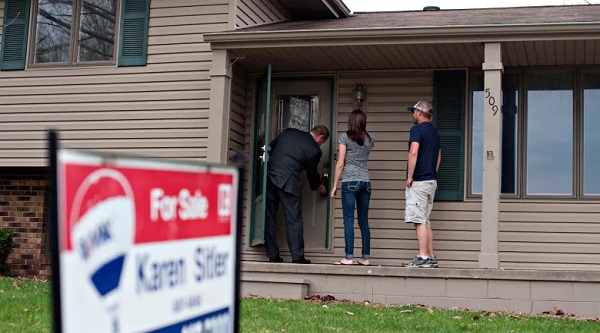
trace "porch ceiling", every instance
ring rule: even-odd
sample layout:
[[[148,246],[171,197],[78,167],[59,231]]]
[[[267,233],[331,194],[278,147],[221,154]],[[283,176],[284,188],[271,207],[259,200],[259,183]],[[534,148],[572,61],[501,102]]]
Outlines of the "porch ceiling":
[[[263,72],[266,68],[267,64],[271,63],[275,72],[297,72],[365,70],[418,69],[449,68],[481,67],[484,57],[484,47],[482,42],[470,43],[393,44],[373,45],[317,46],[294,47],[250,48],[232,50],[232,56],[237,57],[246,56],[235,63],[249,72]],[[600,65],[600,40],[558,40],[556,41],[515,41],[502,43],[502,60],[505,67],[550,66]]]

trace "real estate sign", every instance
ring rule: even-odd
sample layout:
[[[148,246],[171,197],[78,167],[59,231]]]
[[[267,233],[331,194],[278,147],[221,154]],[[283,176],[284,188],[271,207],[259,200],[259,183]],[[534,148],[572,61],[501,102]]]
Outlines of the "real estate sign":
[[[69,150],[58,150],[56,155],[57,219],[59,266],[59,299],[61,332],[232,332],[234,328],[234,313],[239,290],[236,286],[238,264],[236,228],[239,172],[234,168],[214,166],[187,165],[130,158],[108,157]]]

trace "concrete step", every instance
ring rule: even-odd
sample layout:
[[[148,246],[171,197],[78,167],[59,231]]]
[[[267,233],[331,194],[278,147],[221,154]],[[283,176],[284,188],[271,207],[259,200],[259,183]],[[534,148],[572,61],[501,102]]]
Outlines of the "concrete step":
[[[287,299],[304,299],[308,294],[310,281],[304,279],[273,276],[241,276],[241,296],[249,296],[254,295],[264,297],[269,297]]]

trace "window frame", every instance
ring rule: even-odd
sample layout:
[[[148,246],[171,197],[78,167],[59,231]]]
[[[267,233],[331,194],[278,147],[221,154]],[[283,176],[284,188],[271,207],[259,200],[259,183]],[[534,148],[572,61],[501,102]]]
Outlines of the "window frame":
[[[118,62],[120,39],[121,11],[122,0],[115,0],[115,35],[113,53],[113,59],[110,61],[76,61],[76,57],[79,45],[81,9],[84,0],[73,0],[73,16],[71,30],[69,50],[69,62],[35,63],[35,57],[37,37],[37,31],[39,0],[31,0],[28,41],[27,64],[29,68],[65,68],[74,67],[107,66],[117,66]]]
[[[571,201],[582,201],[595,202],[600,201],[600,194],[584,194],[584,162],[583,164],[585,141],[584,134],[584,109],[585,105],[584,94],[586,74],[591,73],[600,74],[600,66],[550,66],[545,68],[523,67],[507,67],[504,73],[519,73],[519,99],[518,103],[519,113],[517,120],[519,124],[517,132],[517,179],[516,194],[500,194],[501,200],[508,202],[534,201],[539,202]],[[531,73],[542,73],[563,72],[570,71],[573,76],[573,109],[572,114],[573,118],[572,189],[572,195],[532,194],[527,194],[527,140],[528,102],[527,91],[528,87],[527,76]],[[473,194],[472,189],[472,177],[474,169],[472,168],[473,126],[473,117],[472,76],[483,73],[480,69],[470,69],[467,85],[467,113],[466,120],[468,128],[466,132],[467,136],[467,150],[466,159],[467,167],[465,171],[467,179],[465,183],[466,189],[465,201],[474,200],[481,200],[483,194]]]
[[[577,148],[577,152],[579,157],[576,162],[578,163],[577,167],[579,172],[578,177],[578,190],[577,194],[579,200],[590,201],[596,201],[600,200],[600,194],[585,194],[584,192],[585,168],[584,162],[585,135],[584,131],[585,129],[584,125],[585,117],[585,104],[584,95],[586,74],[591,73],[600,74],[600,68],[596,67],[581,67],[578,72],[579,76],[577,82],[579,90],[577,98],[578,104],[580,110],[577,119],[579,128],[579,132],[577,137],[579,144]]]

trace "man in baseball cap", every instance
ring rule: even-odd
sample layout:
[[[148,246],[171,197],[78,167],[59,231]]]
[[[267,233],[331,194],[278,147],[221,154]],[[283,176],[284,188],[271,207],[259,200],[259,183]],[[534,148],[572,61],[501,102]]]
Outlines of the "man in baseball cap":
[[[413,106],[407,108],[412,114],[414,125],[410,131],[408,160],[406,178],[406,191],[405,222],[415,225],[419,247],[419,254],[411,261],[407,262],[402,266],[433,268],[438,267],[437,260],[433,253],[433,234],[430,221],[430,216],[437,187],[437,175],[441,160],[440,136],[431,122],[433,108],[430,102],[420,101]]]

